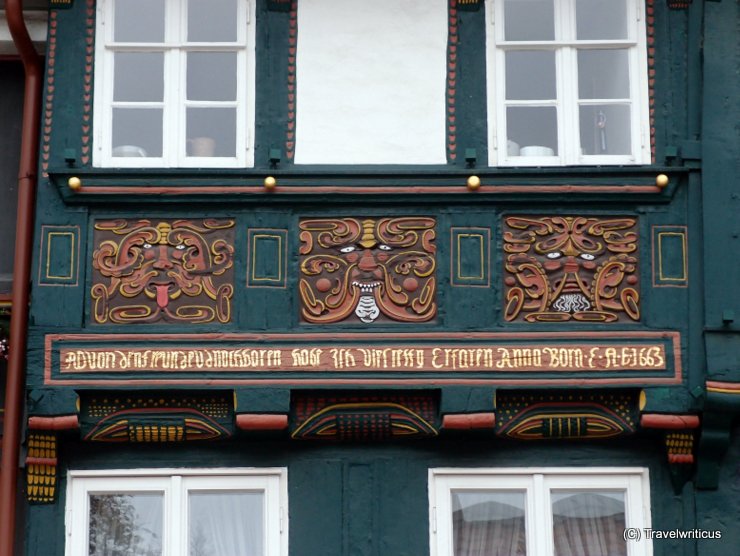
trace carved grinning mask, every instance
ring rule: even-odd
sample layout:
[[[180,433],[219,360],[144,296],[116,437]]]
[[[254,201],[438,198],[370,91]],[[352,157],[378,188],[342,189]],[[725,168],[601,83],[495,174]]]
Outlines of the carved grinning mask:
[[[521,319],[531,322],[559,322],[571,320],[599,322],[614,322],[624,315],[635,321],[639,319],[639,300],[637,268],[637,243],[636,220],[632,218],[558,217],[508,217],[504,219],[505,280],[505,317],[507,321]]]
[[[421,322],[432,320],[436,315],[435,290],[435,221],[431,218],[417,217],[375,218],[312,219],[300,221],[301,278],[299,283],[302,319],[311,323],[335,323],[351,318],[367,324],[378,321]]]
[[[97,248],[93,254],[94,282],[91,292],[94,303],[93,313],[96,323],[150,323],[159,321],[204,323],[213,321],[228,322],[230,318],[230,301],[233,294],[233,221],[208,219],[197,222],[184,220],[160,221],[154,225],[148,220],[131,221],[121,220],[95,222],[95,241]]]

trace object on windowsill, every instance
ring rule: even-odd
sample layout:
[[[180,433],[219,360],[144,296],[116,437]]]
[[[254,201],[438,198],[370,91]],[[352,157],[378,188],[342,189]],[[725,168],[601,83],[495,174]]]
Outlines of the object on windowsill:
[[[198,157],[212,157],[215,155],[216,143],[215,139],[208,137],[197,137],[186,140],[189,148],[189,156]]]
[[[112,149],[112,157],[147,157],[146,151],[142,148],[138,146],[134,145],[120,145]]]
[[[554,149],[544,146],[529,145],[531,146],[525,146],[520,149],[520,155],[527,157],[537,157],[554,156]]]
[[[512,156],[520,156],[520,145],[514,141],[508,139],[507,144],[507,155],[511,157]]]

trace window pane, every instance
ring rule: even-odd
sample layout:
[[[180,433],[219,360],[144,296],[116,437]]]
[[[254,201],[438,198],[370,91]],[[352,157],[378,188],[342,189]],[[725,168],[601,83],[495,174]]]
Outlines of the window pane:
[[[506,56],[506,98],[518,100],[547,100],[556,98],[555,51],[507,51]]]
[[[188,42],[235,42],[237,38],[237,0],[188,0],[188,25],[187,38]]]
[[[625,99],[630,97],[629,66],[628,51],[624,49],[612,50],[592,50],[578,50],[578,64],[579,98],[584,99]]]
[[[505,14],[505,41],[531,41],[554,40],[554,15],[553,0],[505,0],[504,6]]]
[[[571,491],[553,491],[551,497],[552,503],[555,556],[575,556],[585,554],[601,554],[613,556],[626,556],[626,542],[623,537],[623,532],[626,526],[624,492]]]
[[[586,155],[618,155],[631,153],[631,146],[630,105],[589,105],[580,107],[580,136],[582,153]]]
[[[112,156],[162,157],[162,109],[113,108],[112,135]]]
[[[552,156],[557,154],[558,150],[557,123],[557,111],[555,107],[507,107],[507,139],[517,144],[520,148],[519,155],[524,156]]]
[[[234,157],[236,153],[236,108],[187,108],[187,146],[188,156],[195,157]]]
[[[263,552],[263,494],[256,492],[244,492],[194,493],[190,492],[189,499],[188,556],[261,556]]]
[[[150,42],[159,43],[164,42],[165,35],[165,0],[115,0],[114,11],[114,41],[119,42]]]
[[[164,89],[164,53],[115,53],[114,85],[114,101],[162,101]]]
[[[469,491],[452,491],[454,556],[471,556],[504,554],[513,556],[526,555],[525,516],[525,493],[514,491]]]
[[[237,54],[233,52],[220,53],[191,52],[187,53],[187,99],[192,100],[232,101],[236,99],[237,77]]]
[[[158,493],[140,494],[116,494],[90,495],[89,532],[89,556],[160,556],[162,552],[163,514],[163,495]]]
[[[582,40],[599,39],[603,40],[612,39],[628,39],[626,0],[576,0],[577,39]]]

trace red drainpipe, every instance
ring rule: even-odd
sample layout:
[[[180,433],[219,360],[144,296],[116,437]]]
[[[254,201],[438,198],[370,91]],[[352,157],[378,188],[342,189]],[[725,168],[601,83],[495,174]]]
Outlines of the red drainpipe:
[[[25,84],[18,185],[17,221],[15,245],[9,354],[7,374],[2,456],[0,467],[0,550],[0,556],[13,556],[16,524],[16,497],[18,478],[25,377],[25,353],[27,334],[31,257],[35,200],[37,183],[38,145],[41,102],[41,87],[43,75],[43,60],[36,52],[29,35],[23,16],[22,0],[6,0],[5,7],[9,30],[25,69]]]

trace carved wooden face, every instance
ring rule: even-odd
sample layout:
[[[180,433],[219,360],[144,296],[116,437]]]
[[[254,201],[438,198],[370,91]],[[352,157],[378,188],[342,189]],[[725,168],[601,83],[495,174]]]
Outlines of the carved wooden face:
[[[504,249],[506,253],[505,273],[506,321],[523,320],[530,322],[560,322],[570,320],[604,322],[616,321],[625,314],[632,320],[639,320],[636,220],[632,218],[556,217],[516,217],[504,218]]]
[[[95,227],[95,242],[98,247],[93,254],[94,282],[91,292],[94,302],[94,318],[97,323],[122,323],[127,322],[148,323],[160,321],[183,322],[227,322],[230,318],[230,300],[233,295],[233,221],[207,220],[197,221],[161,221],[154,225],[149,220],[129,221],[121,220],[96,222]]]
[[[436,314],[435,291],[435,222],[432,218],[416,217],[360,219],[351,218],[302,220],[300,224],[301,264],[300,292],[303,320],[312,323],[334,323],[350,318],[369,324],[377,321],[422,322],[432,320]]]

